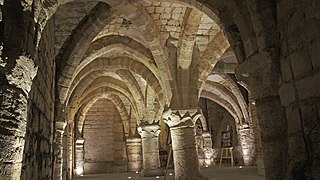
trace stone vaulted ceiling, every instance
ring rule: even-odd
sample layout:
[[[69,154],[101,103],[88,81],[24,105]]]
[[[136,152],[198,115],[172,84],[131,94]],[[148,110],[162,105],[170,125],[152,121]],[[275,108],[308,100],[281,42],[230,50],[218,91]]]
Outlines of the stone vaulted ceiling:
[[[234,81],[224,74],[215,75],[215,72],[221,72],[221,66],[229,67],[228,72],[233,74],[234,70],[229,64],[237,64],[232,50],[227,51],[229,44],[221,28],[220,23],[216,15],[177,1],[154,2],[150,1],[136,1],[130,4],[107,4],[97,1],[80,1],[73,2],[61,2],[54,13],[55,35],[55,51],[57,64],[58,88],[60,101],[68,105],[68,118],[71,122],[75,116],[80,132],[83,125],[84,117],[89,108],[99,99],[106,98],[119,105],[118,109],[126,126],[129,119],[134,119],[139,123],[145,121],[150,123],[159,121],[165,107],[174,107],[179,106],[190,107],[197,103],[198,99],[202,97],[215,101],[227,109],[239,123],[247,119],[246,104]],[[212,71],[214,67],[221,58],[216,70]]]

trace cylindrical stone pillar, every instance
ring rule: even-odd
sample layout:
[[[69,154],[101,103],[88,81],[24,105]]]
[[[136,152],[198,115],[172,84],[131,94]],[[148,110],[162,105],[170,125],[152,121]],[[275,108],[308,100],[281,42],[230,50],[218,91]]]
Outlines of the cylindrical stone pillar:
[[[205,160],[204,158],[204,163],[206,167],[208,166],[212,166],[214,162],[213,161],[213,156],[212,139],[211,134],[209,132],[205,132],[202,134],[203,140],[203,146],[204,156]]]
[[[67,174],[67,179],[72,179],[73,173],[73,166],[74,150],[74,140],[73,125],[71,124],[70,123],[67,127],[67,150],[66,148],[67,154],[67,158],[66,156],[67,162],[66,172]]]
[[[279,80],[281,80],[278,59],[278,49],[274,48],[268,48],[247,59],[238,65],[235,71],[238,81],[242,81],[248,88],[255,102],[256,112],[261,132],[261,141],[263,150],[263,154],[265,170],[265,179],[286,179],[287,169],[288,148],[287,131],[287,120],[285,116],[284,110],[281,104],[279,93]]]
[[[158,138],[160,132],[160,128],[158,125],[154,124],[152,125],[144,125],[139,127],[138,129],[140,136],[141,134],[142,142],[143,166],[142,175],[147,177],[164,175],[164,171],[160,168],[159,147]]]
[[[172,140],[172,144],[174,164],[175,172],[175,180],[204,180],[209,179],[202,175],[200,171],[199,163],[197,154],[194,130],[195,121],[199,118],[200,112],[198,109],[182,110],[176,110],[168,109],[163,115],[166,123],[170,127],[170,131]]]
[[[82,175],[84,171],[84,139],[82,138],[80,138],[76,140],[75,159],[75,174],[78,175]]]
[[[207,179],[207,178],[203,176],[200,172],[199,162],[198,159],[194,134],[194,130],[193,127],[185,127],[179,128],[170,128],[172,140],[172,145],[174,161],[175,169],[175,179],[178,180],[196,180]]]
[[[244,127],[244,126],[239,129],[239,140],[241,145],[243,157],[244,164],[245,166],[249,166],[253,165],[254,161],[254,139],[252,130],[248,127]]]
[[[55,142],[55,154],[56,158],[55,160],[54,175],[54,179],[57,180],[61,180],[62,178],[62,173],[63,159],[62,155],[63,151],[62,140],[63,142],[63,131],[57,130],[56,129]]]
[[[0,144],[0,179],[20,179],[21,177],[22,162],[25,143],[25,138],[28,115],[28,101],[33,79],[37,73],[37,69],[32,59],[21,55],[16,54],[15,59],[7,56],[6,51],[2,57],[7,57],[1,60],[2,64],[6,64],[6,67],[1,72],[2,77],[0,91],[1,96],[0,105]],[[2,46],[0,46],[0,55],[2,51]]]
[[[132,137],[126,139],[126,143],[128,159],[128,171],[132,172],[139,171],[141,170],[142,166],[142,141],[140,137]]]

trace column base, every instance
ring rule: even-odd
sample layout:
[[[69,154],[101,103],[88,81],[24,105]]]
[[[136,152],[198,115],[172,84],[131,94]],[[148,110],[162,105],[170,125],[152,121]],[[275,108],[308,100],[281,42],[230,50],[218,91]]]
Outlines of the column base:
[[[142,176],[147,177],[162,176],[166,173],[160,168],[156,168],[158,169],[142,169],[141,174]]]

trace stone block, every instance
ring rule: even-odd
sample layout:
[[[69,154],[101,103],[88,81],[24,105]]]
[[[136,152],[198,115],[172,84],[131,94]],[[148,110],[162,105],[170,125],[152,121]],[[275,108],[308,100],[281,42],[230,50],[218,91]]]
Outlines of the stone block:
[[[291,103],[295,101],[296,99],[296,95],[294,85],[293,83],[288,83],[290,84],[284,84],[280,87],[279,92],[280,97],[281,101],[281,104],[286,107],[287,106]]]
[[[155,12],[160,14],[163,13],[164,9],[164,7],[159,6],[161,7],[156,7],[155,10]]]
[[[262,142],[276,141],[278,137],[279,138],[284,137],[286,128],[287,125],[283,108],[280,103],[279,99],[273,97],[269,97],[270,100],[256,100],[256,110],[259,121],[260,131],[261,129],[262,134],[261,138]]]
[[[288,82],[292,81],[293,77],[293,74],[292,73],[290,60],[287,56],[286,58],[282,58],[280,62],[281,70],[282,77],[284,81],[284,82]]]
[[[315,73],[297,81],[296,82],[296,86],[298,93],[299,99],[301,100],[314,97],[319,97],[320,95],[320,84],[319,86],[320,78],[320,72],[317,72]]]
[[[295,78],[301,77],[302,76],[306,74],[312,70],[311,62],[307,52],[302,50],[302,51],[293,52],[289,57],[291,62],[292,70]]]
[[[320,126],[320,121],[318,115],[318,108],[316,103],[311,101],[303,101],[298,105],[300,105],[301,115],[303,122],[305,135],[308,136],[309,140],[316,142],[318,142],[320,138],[320,130],[319,132]]]
[[[295,104],[293,104],[286,108],[286,113],[288,128],[288,134],[299,132],[301,132],[302,128],[301,123],[301,117],[298,106]]]
[[[317,68],[320,67],[320,41],[319,39],[314,41],[310,44],[308,51],[309,49],[309,56],[311,60],[313,67],[313,68]]]

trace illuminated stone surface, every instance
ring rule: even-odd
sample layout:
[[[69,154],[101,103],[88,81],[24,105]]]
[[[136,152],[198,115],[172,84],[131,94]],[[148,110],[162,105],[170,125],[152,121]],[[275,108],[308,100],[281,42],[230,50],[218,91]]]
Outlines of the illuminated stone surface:
[[[165,166],[169,154],[170,132],[172,139],[173,155],[177,179],[186,179],[185,171],[192,178],[200,178],[199,162],[205,166],[210,163],[214,166],[221,150],[221,132],[232,126],[234,152],[236,165],[257,165],[260,174],[264,174],[266,179],[320,179],[319,129],[320,63],[319,1],[312,0],[302,3],[288,0],[272,1],[207,1],[169,0],[165,1],[147,0],[89,0],[64,0],[18,1],[0,1],[0,85],[0,179],[70,179],[76,174],[76,141],[84,138],[84,172],[122,172],[142,168],[138,165],[142,160],[144,170],[160,167],[159,155],[161,151],[161,165]],[[132,146],[126,146],[126,140],[137,133],[137,128],[146,124],[161,125],[161,133],[152,138],[141,137],[151,143],[142,142],[142,153],[130,153]],[[199,119],[203,136],[199,134],[194,138],[194,126]],[[163,114],[170,109],[174,111],[169,121]],[[107,100],[110,106],[94,106],[102,100]],[[96,120],[93,124],[88,124],[90,116]],[[189,147],[181,151],[182,146]],[[183,165],[177,166],[179,160]]]

